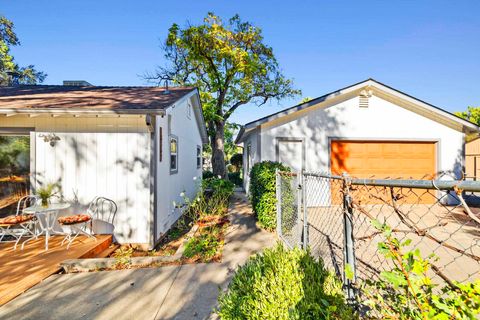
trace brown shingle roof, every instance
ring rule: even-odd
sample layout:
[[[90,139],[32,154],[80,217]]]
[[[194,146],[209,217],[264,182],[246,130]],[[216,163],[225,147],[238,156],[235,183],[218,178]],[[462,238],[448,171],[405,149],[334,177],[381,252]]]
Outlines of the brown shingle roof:
[[[0,110],[26,111],[45,110],[57,111],[64,110],[77,110],[100,111],[127,112],[144,111],[165,109],[181,98],[196,89],[192,87],[169,87],[169,94],[165,94],[165,88],[161,87],[109,87],[87,86],[83,87],[65,86],[35,85],[29,86],[0,87]]]

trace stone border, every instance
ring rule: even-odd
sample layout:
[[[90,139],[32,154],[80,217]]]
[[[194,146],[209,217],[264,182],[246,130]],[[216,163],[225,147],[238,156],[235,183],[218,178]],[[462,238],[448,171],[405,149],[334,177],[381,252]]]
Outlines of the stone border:
[[[118,261],[116,258],[91,258],[89,259],[69,259],[62,262],[60,266],[64,271],[65,273],[84,272],[88,272],[97,271],[103,269],[109,269],[113,268],[117,265]],[[174,255],[170,256],[158,256],[136,257],[131,257],[126,264],[128,267],[140,267],[164,263],[170,263],[178,261],[182,258],[185,246],[189,239],[194,236],[198,229],[198,225],[196,223],[186,235],[181,244]]]

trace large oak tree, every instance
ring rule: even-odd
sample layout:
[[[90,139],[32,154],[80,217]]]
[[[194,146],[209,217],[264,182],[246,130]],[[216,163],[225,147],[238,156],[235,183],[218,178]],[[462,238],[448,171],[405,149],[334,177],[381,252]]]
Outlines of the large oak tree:
[[[14,31],[14,25],[11,21],[0,15],[0,86],[3,86],[15,84],[34,84],[43,82],[46,76],[43,72],[37,71],[33,65],[29,65],[25,67],[20,67],[15,61],[10,51],[11,47],[20,45],[19,39]]]
[[[165,81],[170,81],[178,85],[192,85],[199,88],[212,152],[212,165],[214,174],[224,177],[226,172],[224,147],[225,143],[225,127],[229,119],[238,108],[247,104],[263,105],[271,99],[281,99],[297,95],[301,92],[293,88],[292,81],[283,75],[271,47],[265,44],[261,29],[243,21],[236,15],[226,22],[209,12],[202,25],[189,25],[182,29],[176,24],[171,25],[164,48],[167,65],[163,67],[158,67],[154,73],[147,75],[148,79],[161,83]]]

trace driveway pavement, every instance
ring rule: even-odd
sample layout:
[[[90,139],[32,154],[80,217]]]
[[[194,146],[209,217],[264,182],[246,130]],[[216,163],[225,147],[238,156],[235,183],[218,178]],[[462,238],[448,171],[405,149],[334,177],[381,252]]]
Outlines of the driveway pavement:
[[[227,232],[223,261],[219,263],[173,266],[154,268],[59,275],[54,275],[0,308],[0,319],[175,319],[209,319],[216,304],[219,292],[227,286],[235,269],[246,261],[250,255],[275,243],[275,236],[256,227],[255,220],[251,213],[251,208],[242,193],[236,193],[230,209],[230,218],[232,223]]]

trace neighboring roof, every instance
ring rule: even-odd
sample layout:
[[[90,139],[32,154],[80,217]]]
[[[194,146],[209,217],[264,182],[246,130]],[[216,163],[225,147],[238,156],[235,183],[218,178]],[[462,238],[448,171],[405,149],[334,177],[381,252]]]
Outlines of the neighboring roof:
[[[275,113],[245,124],[240,130],[234,143],[241,143],[247,131],[251,131],[261,125],[282,117],[314,106],[325,101],[329,100],[354,91],[359,90],[365,87],[372,87],[415,104],[420,107],[462,125],[463,127],[475,132],[480,131],[480,127],[473,123],[455,115],[447,111],[416,98],[382,83],[371,78],[329,93],[304,103],[302,103]]]
[[[103,111],[117,113],[144,113],[158,111],[167,108],[186,95],[197,89],[190,87],[172,87],[168,88],[168,94],[165,88],[161,87],[115,87],[93,86],[64,86],[42,85],[20,85],[22,86],[0,87],[0,113],[51,112],[65,111],[70,112],[83,112],[87,111],[94,112]]]

